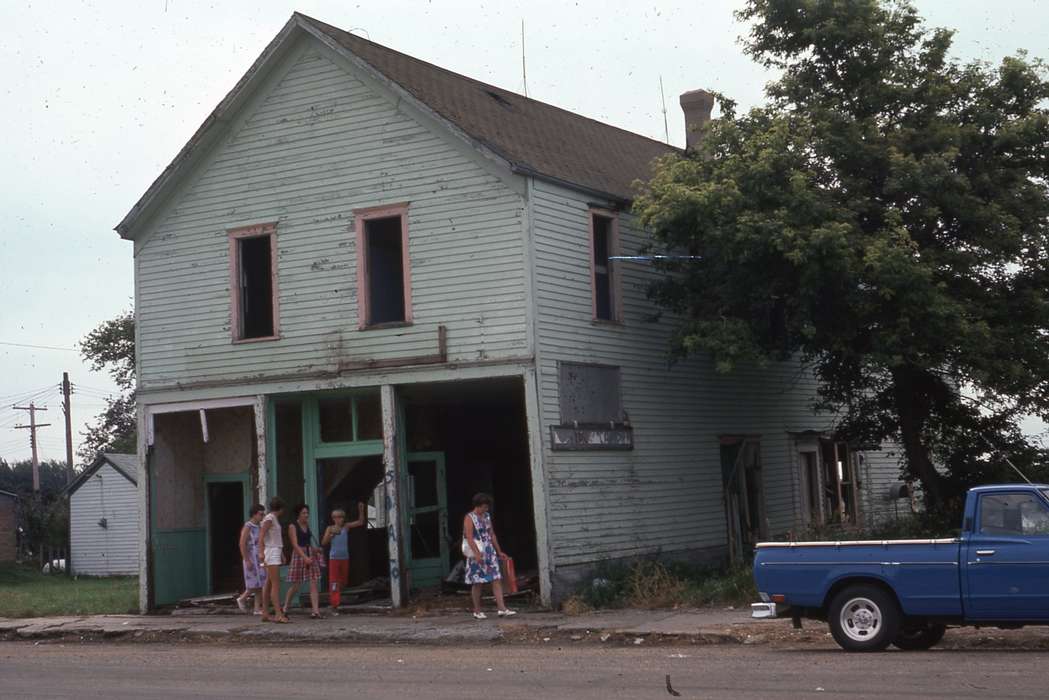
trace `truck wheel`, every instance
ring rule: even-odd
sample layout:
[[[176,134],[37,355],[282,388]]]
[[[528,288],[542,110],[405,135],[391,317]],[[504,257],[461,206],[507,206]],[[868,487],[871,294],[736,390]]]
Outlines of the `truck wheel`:
[[[925,624],[916,626],[904,626],[893,641],[893,645],[902,650],[913,651],[930,649],[941,641],[946,631],[946,626],[941,624]]]
[[[877,586],[869,585],[855,585],[842,590],[833,599],[827,612],[832,634],[836,642],[846,651],[857,652],[882,651],[899,635],[901,616],[893,596]]]

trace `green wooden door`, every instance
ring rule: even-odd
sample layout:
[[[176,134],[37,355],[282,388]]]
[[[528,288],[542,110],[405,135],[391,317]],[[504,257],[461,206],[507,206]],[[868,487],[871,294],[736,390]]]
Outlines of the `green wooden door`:
[[[441,580],[449,572],[449,555],[445,469],[445,454],[437,452],[408,453],[406,460],[403,492],[406,496],[408,533],[406,550],[411,587],[418,588],[440,585]]]

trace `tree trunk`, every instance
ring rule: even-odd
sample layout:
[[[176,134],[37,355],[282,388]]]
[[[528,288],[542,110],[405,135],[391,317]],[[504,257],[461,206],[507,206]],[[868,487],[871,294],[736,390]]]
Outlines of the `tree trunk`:
[[[941,475],[936,470],[922,436],[923,431],[930,414],[932,397],[922,372],[914,368],[901,368],[893,371],[893,390],[902,441],[909,471],[920,480],[926,507],[930,511],[939,509],[944,503]]]

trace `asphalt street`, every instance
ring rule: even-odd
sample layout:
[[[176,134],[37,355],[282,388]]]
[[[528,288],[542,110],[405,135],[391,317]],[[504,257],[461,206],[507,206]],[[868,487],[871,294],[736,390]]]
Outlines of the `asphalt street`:
[[[277,698],[440,698],[502,700],[514,698],[668,698],[667,677],[680,698],[922,697],[927,698],[1030,698],[1046,696],[1046,679],[1037,669],[1045,663],[1045,652],[1005,651],[934,651],[926,653],[889,652],[875,655],[848,655],[833,648],[777,648],[769,646],[640,647],[507,645],[490,647],[352,646],[224,646],[189,644],[38,644],[15,642],[0,644],[0,696],[6,700],[37,698],[234,698],[238,700]]]

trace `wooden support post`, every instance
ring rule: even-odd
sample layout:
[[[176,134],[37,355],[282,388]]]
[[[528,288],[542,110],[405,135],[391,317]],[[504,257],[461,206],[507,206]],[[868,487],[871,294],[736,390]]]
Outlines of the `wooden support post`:
[[[267,403],[265,395],[257,395],[253,406],[255,431],[257,447],[257,475],[256,479],[257,491],[257,502],[266,506],[267,500],[268,476],[267,433],[267,417],[266,413]]]
[[[151,510],[152,504],[149,497],[152,474],[149,468],[149,448],[151,436],[147,431],[147,425],[152,425],[152,417],[146,407],[139,402],[136,410],[138,474],[137,484],[138,512],[139,570],[139,609],[142,614],[149,612],[150,606],[151,569],[150,565],[151,549]]]
[[[536,370],[530,369],[523,375],[527,429],[529,449],[533,507],[533,515],[535,522],[536,544],[539,575],[540,598],[543,605],[550,606],[552,601],[550,556],[548,531],[547,480],[544,467],[543,452],[544,437],[542,432],[538,390],[538,379]]]
[[[381,388],[381,398],[383,441],[384,480],[385,486],[388,536],[389,572],[392,605],[396,608],[403,607],[407,602],[407,587],[404,562],[404,545],[401,535],[400,463],[400,437],[398,433],[398,410],[395,389],[393,385],[384,384]]]

